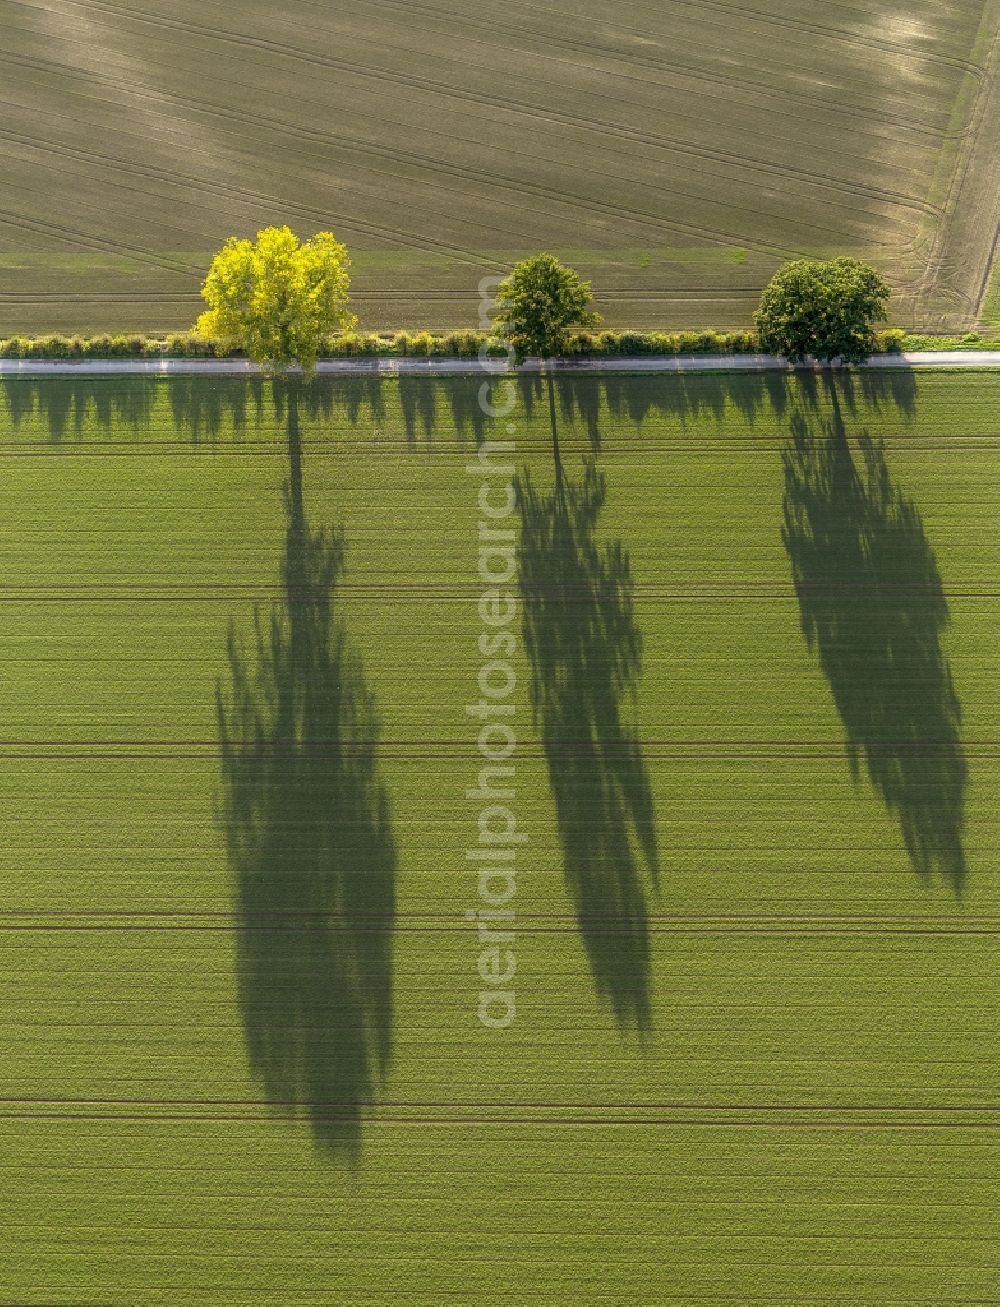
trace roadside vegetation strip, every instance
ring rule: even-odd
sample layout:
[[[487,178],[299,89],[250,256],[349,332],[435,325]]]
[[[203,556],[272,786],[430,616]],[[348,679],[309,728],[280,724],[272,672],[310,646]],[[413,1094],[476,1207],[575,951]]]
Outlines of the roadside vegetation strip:
[[[518,1019],[504,1032],[480,1031],[466,858],[474,741],[463,713],[479,668],[478,510],[465,468],[505,427],[476,404],[481,376],[321,376],[301,387],[292,441],[282,383],[246,376],[25,376],[0,379],[0,628],[6,680],[0,742],[2,915],[0,1146],[19,1199],[0,1254],[0,1283],[11,1300],[125,1305],[478,1300],[487,1281],[513,1299],[578,1302],[583,1285],[617,1299],[972,1302],[993,1292],[993,1210],[983,1186],[1000,1153],[993,1103],[1000,768],[995,658],[1000,380],[990,372],[886,370],[556,376],[554,390],[565,489],[557,499],[547,389],[537,373],[516,377],[517,475],[532,478],[520,543],[523,574],[559,580],[521,595],[536,641],[518,648],[517,813],[530,837],[517,889]]]
[[[90,337],[41,336],[0,338],[0,362],[41,360],[74,361],[129,359],[209,359],[242,357],[242,352],[180,333],[164,337],[119,334]],[[708,330],[684,332],[603,330],[599,332],[571,331],[565,356],[576,359],[684,355],[743,355],[761,352],[753,331],[731,332]],[[477,359],[506,357],[503,344],[479,331],[441,333],[421,332],[353,333],[325,342],[320,351],[320,358]],[[1000,333],[993,329],[954,336],[908,333],[893,327],[878,333],[878,349],[886,353],[937,353],[945,350],[971,354],[1000,347]]]
[[[162,337],[120,334],[89,337],[46,336],[0,338],[0,358],[40,358],[73,359],[159,356],[202,358],[240,355],[242,351],[188,332]],[[476,358],[483,354],[500,357],[506,355],[505,346],[482,331],[458,331],[441,334],[402,331],[388,334],[350,332],[325,340],[320,347],[321,357],[453,357]],[[650,354],[701,352],[750,353],[755,347],[753,333],[704,331],[677,333],[663,332],[573,331],[568,340],[568,352],[578,356],[643,353]],[[883,333],[882,344],[887,350],[901,347],[905,336],[897,330]]]

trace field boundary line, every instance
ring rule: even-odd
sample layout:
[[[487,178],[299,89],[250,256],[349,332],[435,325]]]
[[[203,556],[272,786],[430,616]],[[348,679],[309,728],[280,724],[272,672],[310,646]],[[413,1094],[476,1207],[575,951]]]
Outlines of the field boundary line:
[[[1000,15],[1000,0],[986,0],[976,46],[987,40],[975,97],[969,109],[957,152],[952,162],[942,203],[943,215],[930,243],[926,265],[915,286],[915,301],[926,319],[937,304],[939,312],[955,320],[955,311],[948,315],[941,296],[949,297],[964,326],[980,321],[1000,226],[1000,195],[993,181],[1000,152],[996,144],[996,132],[988,130],[1000,106],[1000,33],[995,24]],[[939,178],[935,176],[928,199],[932,203]],[[969,245],[978,247],[978,258],[967,253]]]

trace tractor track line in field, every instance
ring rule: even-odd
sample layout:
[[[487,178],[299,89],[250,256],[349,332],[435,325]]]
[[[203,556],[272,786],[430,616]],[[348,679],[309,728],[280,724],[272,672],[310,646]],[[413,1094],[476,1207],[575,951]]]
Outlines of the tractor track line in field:
[[[647,68],[658,74],[667,73],[689,82],[718,87],[722,93],[711,97],[732,102],[734,88],[746,90],[765,99],[805,104],[811,108],[859,117],[865,126],[871,126],[875,116],[883,123],[901,127],[913,133],[931,135],[941,140],[961,139],[964,132],[952,133],[917,123],[903,115],[888,114],[882,104],[848,105],[816,97],[788,87],[776,90],[773,85],[742,76],[714,73],[685,63],[643,55],[632,49],[618,51],[568,37],[569,15],[562,13],[567,20],[567,30],[559,33],[553,25],[547,26],[542,34],[547,45],[585,54],[600,63],[617,62]],[[528,33],[526,27],[500,23],[494,18],[487,23],[465,14],[462,20],[463,26],[475,25],[488,33],[476,43],[496,48],[488,34],[498,31],[523,37]],[[416,12],[433,16],[451,25],[455,17],[425,4],[404,5],[391,0],[376,0],[381,8],[411,15]],[[791,110],[776,110],[772,108],[769,112],[798,120],[802,117]],[[616,72],[613,76],[650,85],[647,81]],[[872,137],[883,141],[900,139],[871,133]],[[834,120],[817,120],[832,128]],[[577,68],[575,61],[564,61]],[[533,6],[532,15],[539,11]]]
[[[623,126],[606,120],[569,113],[523,102],[458,90],[453,85],[413,74],[393,73],[257,37],[180,21],[149,13],[143,14],[90,0],[75,0],[81,7],[94,9],[138,22],[191,32],[217,40],[266,50],[278,55],[317,64],[359,76],[406,85],[450,98],[469,101],[547,122],[558,122],[593,133],[601,133],[669,151],[679,151],[700,159],[715,159],[729,166],[746,167],[778,176],[796,176],[800,171],[745,158],[741,155],[680,142],[673,138]],[[802,177],[816,185],[834,186],[839,191],[865,195],[934,216],[937,211],[924,201],[897,193],[864,186],[811,175],[803,169]],[[774,247],[731,236],[732,240],[751,248],[774,253]],[[659,224],[697,233],[706,231],[687,224],[671,224],[658,217]],[[825,229],[814,224],[800,223],[821,231]]]
[[[464,194],[433,180],[434,171],[457,178],[500,186],[503,190],[538,197],[590,213],[597,219],[611,217],[659,232],[669,230],[718,244],[727,243],[778,257],[803,252],[751,239],[742,234],[674,219],[665,214],[568,193],[493,171],[488,174],[459,165],[443,163],[434,166],[423,184],[451,196]],[[203,177],[178,173],[148,164],[138,165],[56,142],[47,137],[26,137],[6,129],[0,135],[36,151],[71,157],[82,162],[95,162],[129,176],[146,175],[165,184],[191,188],[194,193],[228,191],[245,199],[232,184],[206,181]],[[321,215],[324,222],[333,217],[346,228],[364,229],[405,246],[409,239],[413,247],[451,254],[467,263],[488,264],[487,258],[427,237],[411,237],[402,229],[378,229],[372,222],[313,208],[314,216]],[[336,142],[340,147],[367,156],[402,155],[400,151],[342,139]],[[673,187],[670,195],[720,207],[722,202],[716,197]],[[828,201],[828,205],[870,218],[881,216],[869,209],[844,202]],[[826,225],[796,218],[797,225],[829,237],[837,230]],[[769,221],[779,214],[745,205],[742,211]],[[914,207],[923,212],[922,203],[882,198],[881,203],[898,207]],[[416,155],[413,159],[396,159],[428,172],[428,162]],[[830,184],[845,198],[855,189],[849,184]],[[306,206],[281,202],[281,207],[290,212],[304,211]],[[372,165],[363,165],[376,180],[380,172]],[[192,198],[192,205],[208,210],[208,206]],[[504,208],[525,208],[500,200]],[[425,205],[423,210],[432,215],[443,216]],[[366,192],[355,185],[354,192],[365,196]],[[137,189],[120,184],[125,191]],[[505,230],[493,224],[496,232]],[[517,236],[513,228],[507,234]]]
[[[984,307],[997,258],[998,248],[1000,248],[1000,224],[998,224],[983,273],[976,302],[976,314],[978,319],[982,320]]]
[[[891,920],[870,915],[758,914],[652,913],[647,920],[696,926],[743,926],[749,928],[777,925],[887,929],[899,924],[924,926],[936,923],[1000,927],[1000,916],[966,917],[960,914],[894,914]],[[230,920],[240,919],[293,920],[323,920],[341,915],[338,911],[293,910],[266,912],[183,909],[174,910],[41,908],[0,910],[0,930],[23,919],[134,919],[146,922],[152,919]],[[352,920],[395,921],[427,920],[433,922],[453,919],[457,914],[438,911],[396,910],[392,912],[361,911],[352,914]],[[584,922],[616,919],[613,914],[520,912],[516,919],[521,922]]]
[[[219,458],[287,459],[287,447],[275,441],[231,438],[196,435],[183,442],[128,440],[93,443],[69,432],[18,445],[0,446],[0,460],[38,460],[71,456],[81,459],[122,458],[190,458],[194,453]],[[303,449],[317,453],[334,454],[360,451],[377,454],[380,459],[408,460],[416,455],[429,460],[467,456],[473,449],[472,442],[430,441],[426,443],[418,438],[388,440],[379,433],[378,437],[303,441]],[[627,458],[657,454],[699,453],[709,455],[775,454],[787,449],[787,442],[729,438],[708,445],[652,441],[648,443],[600,448],[603,458]],[[878,438],[893,451],[990,452],[1000,447],[1000,436],[928,437],[920,441],[900,439],[891,435]],[[552,444],[540,438],[519,441],[520,454],[550,453]],[[595,446],[582,435],[574,445],[595,453]]]
[[[852,1115],[892,1113],[904,1116],[922,1114],[1000,1115],[1000,1105],[989,1103],[957,1104],[798,1103],[786,1104],[761,1102],[742,1103],[679,1101],[660,1101],[625,1104],[607,1101],[541,1100],[512,1101],[494,1100],[385,1099],[365,1098],[350,1099],[212,1098],[180,1098],[32,1096],[2,1096],[1,1105],[25,1105],[85,1107],[143,1106],[166,1107],[278,1107],[349,1109],[364,1107],[404,1110],[533,1111],[643,1112],[656,1111],[684,1112],[781,1113],[814,1114],[837,1113]]]
[[[1000,1129],[1000,1122],[989,1119],[956,1120],[854,1119],[843,1121],[789,1117],[785,1119],[735,1120],[724,1117],[709,1118],[677,1116],[518,1116],[407,1114],[387,1113],[375,1108],[367,1128],[397,1125],[460,1126],[488,1125],[492,1127],[518,1126],[589,1127],[681,1127],[689,1129],[798,1129],[804,1131],[831,1130],[921,1130],[990,1131]],[[137,1121],[143,1122],[200,1123],[240,1122],[270,1127],[275,1123],[268,1117],[255,1114],[250,1112],[169,1112],[0,1110],[0,1119],[15,1120]],[[306,1108],[311,1122],[356,1123],[356,1111],[349,1109],[328,1113]],[[272,1110],[290,1112],[294,1109],[280,1105]],[[896,1109],[884,1109],[886,1117]]]
[[[964,248],[957,259],[948,254],[963,213],[963,192],[970,184],[974,187],[981,174],[985,175],[986,185],[973,194],[973,209],[987,252],[982,257],[988,272],[1000,230],[1000,196],[994,178],[1000,153],[996,147],[996,130],[983,129],[1000,110],[1000,32],[994,32],[974,101],[967,118],[968,132],[962,142],[948,181],[948,188],[942,205],[943,217],[936,227],[923,272],[914,285],[917,301],[926,304],[940,287],[946,268],[955,264],[975,276],[975,265]],[[978,315],[984,292],[975,300],[975,291],[955,292],[967,301],[967,312]],[[980,166],[973,170],[974,159]]]
[[[434,167],[446,170],[454,166],[450,162],[423,155],[410,156],[407,151],[318,127],[254,112],[238,110],[220,103],[133,85],[107,74],[85,75],[53,61],[0,51],[0,61],[58,77],[79,80],[91,95],[96,84],[175,113],[179,110],[198,113],[232,122],[236,127],[231,134],[244,133],[248,125],[256,125],[281,134],[378,153],[418,159],[422,168]],[[855,189],[891,203],[924,203],[921,199],[883,188],[870,188],[824,172],[818,174],[802,170],[803,179],[818,178],[843,190]],[[722,152],[725,161],[784,171],[783,166],[740,153]],[[424,124],[420,130],[451,143],[456,140],[480,149],[481,142],[455,132],[447,133]],[[776,139],[800,149],[802,144],[795,138],[759,131],[748,124],[744,130],[753,135],[760,135],[771,147]],[[652,137],[666,148],[676,147],[694,151],[711,150],[673,136]],[[365,115],[370,121],[382,124],[386,129],[406,132],[409,126],[404,120],[378,115]],[[858,155],[825,144],[825,154],[851,160],[856,168]],[[900,138],[872,134],[870,139],[884,148],[886,143],[899,144]],[[950,137],[932,131],[942,140],[961,139],[971,128]],[[843,124],[833,121],[819,123],[833,132]],[[625,125],[612,123],[608,126],[622,132],[635,131]],[[527,155],[540,163],[551,164],[551,160],[539,155]],[[701,121],[701,116],[679,114],[675,118]],[[480,177],[489,180],[493,173],[480,170]],[[297,103],[308,106],[315,102],[301,100]],[[322,105],[315,104],[316,113],[322,112]],[[789,113],[780,116],[794,117]]]
[[[921,61],[934,62],[958,68],[973,75],[981,74],[981,67],[972,61],[958,57],[914,50],[903,42],[863,36],[843,28],[813,23],[785,14],[770,14],[766,10],[712,0],[676,0],[676,2],[698,11],[699,17],[706,9],[721,13],[723,23],[735,14],[748,21],[777,26],[783,35],[790,28],[799,30],[810,36],[820,35],[864,47],[875,49]],[[530,7],[532,13],[544,12],[557,15],[569,24],[575,19],[573,13],[550,4],[546,5],[532,3]],[[625,30],[631,33],[655,37],[657,33],[629,25]]]
[[[145,163],[131,163],[81,147],[65,145],[45,137],[35,137],[0,128],[0,139],[38,153],[47,154],[120,173],[127,178],[145,178],[163,185],[192,191],[191,206],[214,212],[205,201],[193,197],[200,194],[248,204],[256,204],[328,224],[331,219],[367,236],[388,241],[406,248],[421,249],[426,252],[450,255],[458,261],[478,268],[485,260],[473,252],[398,228],[384,227],[367,220],[249,190],[230,183],[219,182]],[[112,252],[123,252],[138,259],[159,264],[169,270],[193,274],[202,279],[204,268],[172,262],[138,248],[122,245],[107,245]],[[117,188],[148,198],[149,191],[120,182]]]
[[[348,920],[329,915],[304,923],[283,921],[199,924],[181,923],[130,924],[121,922],[74,924],[0,924],[0,935],[71,934],[201,934],[224,935],[269,934],[308,935],[319,928],[330,935],[383,936],[390,919],[365,925],[352,918]],[[885,937],[1000,937],[1000,923],[992,927],[842,927],[744,926],[720,927],[665,925],[647,918],[642,933],[650,935],[693,935],[715,938],[737,937],[818,938],[839,939],[849,935]],[[561,926],[537,926],[517,919],[517,932],[523,936],[563,936],[575,938],[582,927],[593,936],[634,938],[635,924],[582,918]],[[466,921],[457,920],[451,923],[408,925],[392,922],[393,935],[468,935],[471,929]]]
[[[589,754],[592,747],[601,748],[607,758],[631,758],[638,749],[648,761],[740,762],[775,761],[813,762],[845,758],[847,745],[839,740],[742,741],[637,739],[632,748],[611,749],[604,741],[588,739],[583,750],[572,740],[542,746],[538,741],[524,740],[518,752],[523,762],[539,762],[557,758],[570,759]],[[136,739],[124,741],[78,740],[10,741],[0,744],[0,761],[29,760],[60,764],[79,761],[101,763],[111,760],[201,761],[212,762],[225,754],[219,741],[173,741]],[[462,761],[478,757],[475,745],[461,740],[368,740],[330,741],[328,753],[319,747],[324,741],[311,741],[311,758],[363,755],[376,751],[383,760]],[[866,749],[868,756],[922,760],[952,756],[955,744],[907,739],[898,741],[882,740]],[[994,760],[1000,757],[1000,741],[962,740],[963,753],[976,759]],[[274,742],[271,752],[295,747],[297,740]]]
[[[12,603],[50,599],[86,602],[127,602],[152,598],[166,602],[192,602],[237,599],[243,600],[285,598],[293,601],[312,598],[317,591],[305,585],[258,582],[120,582],[74,582],[51,584],[0,583],[0,598]],[[744,583],[658,582],[633,582],[629,591],[643,600],[729,599],[734,600],[785,600],[803,593],[818,597],[848,596],[866,589],[866,583],[800,584],[750,580]],[[478,598],[482,590],[475,581],[435,582],[403,581],[337,581],[337,596],[347,594],[358,597],[411,596],[419,599]],[[977,590],[899,583],[881,585],[878,593],[900,598],[944,597],[951,598],[1000,598],[1000,590]],[[541,593],[571,602],[591,598],[591,591],[583,585],[555,585],[540,588]]]

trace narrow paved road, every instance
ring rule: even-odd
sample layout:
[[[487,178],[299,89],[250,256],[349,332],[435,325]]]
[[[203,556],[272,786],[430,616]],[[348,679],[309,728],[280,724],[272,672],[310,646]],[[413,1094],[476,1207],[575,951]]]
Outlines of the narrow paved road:
[[[244,359],[149,359],[40,360],[0,359],[0,376],[89,375],[191,375],[257,375],[261,369]],[[562,373],[658,373],[727,371],[792,370],[792,366],[773,355],[688,355],[617,357],[554,361],[555,371]],[[326,375],[467,375],[471,373],[501,373],[507,370],[503,358],[484,362],[465,359],[380,358],[320,361],[317,371]],[[865,366],[869,368],[1000,368],[1000,350],[919,352],[873,356]],[[534,373],[544,370],[540,361],[531,359],[519,367],[519,372]],[[815,371],[811,363],[799,367]]]

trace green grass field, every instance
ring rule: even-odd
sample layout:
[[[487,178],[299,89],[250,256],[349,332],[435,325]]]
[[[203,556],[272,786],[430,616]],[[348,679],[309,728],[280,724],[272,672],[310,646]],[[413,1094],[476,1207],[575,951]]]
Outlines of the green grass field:
[[[220,0],[0,0],[4,195],[0,205],[0,332],[173,330],[191,325],[208,261],[226,237],[284,221],[302,235],[330,227],[355,252],[357,303],[365,329],[476,326],[479,278],[541,248],[553,248],[594,279],[600,307],[613,326],[745,327],[760,290],[778,263],[795,254],[855,254],[875,261],[897,289],[893,316],[906,328],[966,330],[979,320],[999,218],[1000,0],[884,0],[753,4],[719,0],[665,0],[657,6],[510,2],[502,11],[465,0],[357,0],[347,8],[305,0],[226,2]]]
[[[0,1260],[0,1303],[121,1306],[485,1302],[973,1304],[996,1302],[998,796],[998,376],[895,372],[824,382],[775,374],[560,379],[557,395],[563,482],[555,485],[546,394],[526,378],[509,420],[481,417],[477,378],[323,379],[277,407],[270,383],[196,379],[7,380],[2,386],[2,854],[4,870],[0,1153],[9,1200]],[[466,715],[479,672],[476,442],[505,437],[513,423],[522,496],[515,809],[525,834],[515,903],[517,1021],[504,1031],[477,1021],[476,883],[465,853],[476,841],[476,725]]]

